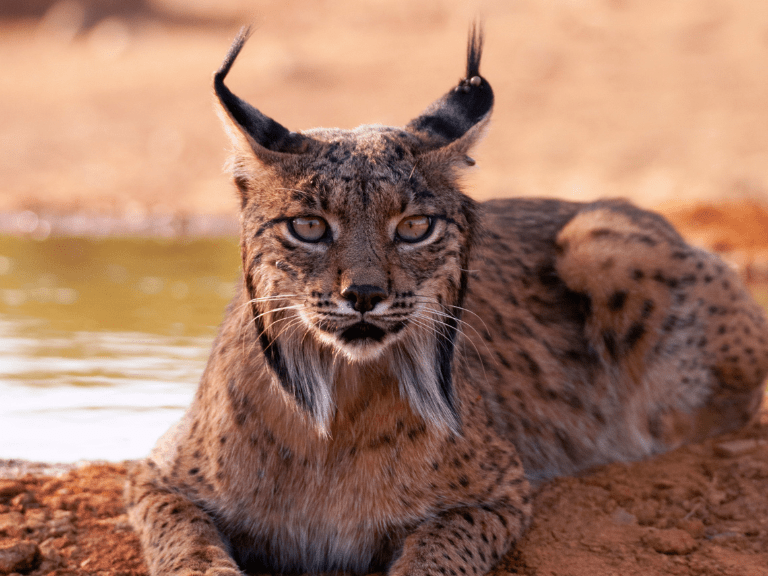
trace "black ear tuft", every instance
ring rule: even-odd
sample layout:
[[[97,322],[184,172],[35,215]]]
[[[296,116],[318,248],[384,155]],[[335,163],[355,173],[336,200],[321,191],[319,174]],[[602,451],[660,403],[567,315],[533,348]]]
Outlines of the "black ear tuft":
[[[474,24],[470,31],[467,52],[466,77],[460,80],[459,85],[435,102],[420,116],[406,126],[409,130],[427,135],[433,147],[443,146],[459,138],[488,115],[493,105],[494,97],[490,84],[478,74],[483,46],[483,34],[481,26]]]
[[[470,30],[467,48],[467,56],[466,79],[470,79],[479,75],[479,66],[482,55],[484,35],[481,24],[475,23]]]
[[[250,27],[243,27],[234,41],[221,66],[214,76],[214,90],[222,107],[232,121],[256,143],[269,150],[279,152],[297,153],[305,150],[308,138],[289,130],[277,122],[263,114],[258,110],[232,93],[224,83],[225,79],[233,64],[252,32]]]

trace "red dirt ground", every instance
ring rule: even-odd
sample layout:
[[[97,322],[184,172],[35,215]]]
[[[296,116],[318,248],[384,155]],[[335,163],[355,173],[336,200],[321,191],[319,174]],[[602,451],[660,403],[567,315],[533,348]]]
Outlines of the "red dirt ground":
[[[755,576],[768,573],[768,427],[768,415],[740,433],[689,446],[649,461],[608,465],[579,477],[554,480],[537,490],[534,523],[519,545],[504,559],[494,575],[517,574],[545,576],[682,575]],[[0,573],[17,572],[35,576],[145,576],[138,541],[127,522],[121,498],[125,465],[89,465],[52,478],[38,474],[0,481]]]

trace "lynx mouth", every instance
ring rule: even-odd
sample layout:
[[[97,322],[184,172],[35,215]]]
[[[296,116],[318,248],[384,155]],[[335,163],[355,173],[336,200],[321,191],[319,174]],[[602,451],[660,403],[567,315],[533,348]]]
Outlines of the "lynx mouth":
[[[369,341],[381,342],[387,334],[384,330],[367,322],[363,321],[355,324],[344,330],[340,335],[341,340],[347,343],[363,344]]]

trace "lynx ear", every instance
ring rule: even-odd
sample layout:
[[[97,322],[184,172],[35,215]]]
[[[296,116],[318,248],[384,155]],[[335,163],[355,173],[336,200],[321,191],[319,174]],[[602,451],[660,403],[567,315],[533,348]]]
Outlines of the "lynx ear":
[[[468,41],[466,77],[459,81],[459,85],[428,107],[422,114],[407,125],[406,129],[418,135],[422,142],[421,151],[428,151],[454,144],[457,152],[466,153],[482,133],[482,129],[489,119],[494,100],[493,92],[489,83],[479,73],[479,67],[483,45],[483,33],[481,27],[476,24],[471,28]]]
[[[237,133],[230,133],[239,145],[244,139],[257,156],[265,160],[274,155],[269,152],[296,154],[304,152],[308,149],[311,139],[295,132],[290,131],[279,123],[263,114],[258,110],[232,93],[224,83],[224,80],[245,43],[251,34],[250,28],[246,27],[239,32],[221,66],[214,76],[214,90],[225,119],[232,125],[228,127]]]

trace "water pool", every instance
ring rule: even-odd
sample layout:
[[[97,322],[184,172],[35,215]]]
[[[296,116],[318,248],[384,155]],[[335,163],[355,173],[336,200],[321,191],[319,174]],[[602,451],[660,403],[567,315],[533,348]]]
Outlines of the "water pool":
[[[114,461],[145,456],[156,440],[181,414],[190,400],[205,365],[210,346],[239,273],[239,252],[236,239],[197,239],[191,240],[50,238],[42,241],[0,236],[0,459],[10,458],[62,462],[94,458]]]

